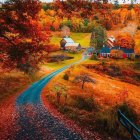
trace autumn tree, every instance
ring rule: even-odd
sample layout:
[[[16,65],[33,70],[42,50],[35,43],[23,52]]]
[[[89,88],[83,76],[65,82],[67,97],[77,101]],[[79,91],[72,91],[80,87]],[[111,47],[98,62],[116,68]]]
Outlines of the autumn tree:
[[[116,0],[114,2],[114,8],[117,9],[120,7],[119,2],[120,1]]]
[[[67,90],[66,86],[60,84],[56,84],[56,86],[55,84],[53,90],[56,94],[56,99],[58,104],[60,104],[60,100],[62,95],[63,95],[65,99],[65,104],[67,100]]]
[[[95,85],[95,80],[93,78],[92,79],[90,75],[86,73],[83,73],[75,77],[74,81],[77,83],[82,83],[82,89],[84,89],[85,82],[86,83],[94,83]]]
[[[101,49],[103,45],[106,41],[107,35],[106,34],[106,30],[101,26],[95,26],[92,32],[90,42],[90,46],[95,47],[97,49]]]
[[[116,59],[121,58],[119,59],[123,58],[124,52],[121,50],[111,50],[110,55],[111,58],[115,58]]]
[[[132,36],[127,34],[124,34],[117,36],[116,41],[116,46],[122,47],[125,48],[129,48],[130,49],[134,48],[135,44],[135,42],[133,38],[134,37],[130,37]]]
[[[0,47],[1,45],[0,52],[0,61],[1,65],[5,68],[12,69],[17,68],[25,72],[30,73],[31,73],[32,70],[37,69],[37,65],[47,54],[48,49],[48,45],[50,33],[46,25],[45,28],[41,23],[39,19],[38,14],[41,9],[41,5],[39,1],[40,0],[9,0],[4,4],[0,12]]]
[[[70,35],[70,28],[67,26],[63,26],[61,29],[62,38],[63,37],[69,37]]]
[[[113,26],[113,22],[112,19],[104,19],[102,22],[103,26],[107,29],[105,30],[111,30]]]

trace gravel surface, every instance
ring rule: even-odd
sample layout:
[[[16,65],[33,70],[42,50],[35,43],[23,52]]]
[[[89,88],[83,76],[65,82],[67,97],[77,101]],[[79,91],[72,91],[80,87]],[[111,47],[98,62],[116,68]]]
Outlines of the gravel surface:
[[[16,123],[17,121],[17,126],[18,130],[16,135],[16,139],[19,140],[25,140],[23,139],[30,140],[82,140],[83,138],[77,133],[68,129],[63,123],[64,122],[59,121],[55,118],[41,105],[26,105],[24,106],[19,106],[17,109],[19,113],[18,116]]]
[[[43,105],[41,99],[41,92],[44,87],[53,77],[61,72],[71,66],[72,65],[68,65],[50,74],[37,82],[33,84],[17,98],[16,103],[16,108],[17,114],[16,123],[17,131],[16,136],[16,140],[44,140],[81,140],[83,139],[81,135],[69,129],[64,125],[62,121],[59,120],[51,115]]]

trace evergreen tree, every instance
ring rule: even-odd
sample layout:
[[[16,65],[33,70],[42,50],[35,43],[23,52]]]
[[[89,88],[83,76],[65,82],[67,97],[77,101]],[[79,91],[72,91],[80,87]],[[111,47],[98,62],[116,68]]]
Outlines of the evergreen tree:
[[[97,50],[102,48],[103,44],[105,43],[107,38],[106,31],[102,26],[98,26],[94,27],[94,28],[92,32],[90,42],[90,46],[95,47]]]
[[[117,9],[120,7],[119,2],[120,1],[116,0],[114,2],[114,8]]]

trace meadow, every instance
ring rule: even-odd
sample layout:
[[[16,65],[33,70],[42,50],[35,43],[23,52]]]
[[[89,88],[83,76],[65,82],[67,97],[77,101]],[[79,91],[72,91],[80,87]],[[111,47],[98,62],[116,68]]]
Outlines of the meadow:
[[[75,41],[73,42],[80,43],[82,47],[89,47],[90,43],[90,41],[91,33],[77,33],[71,32],[70,37]],[[59,32],[53,32],[52,35],[52,39],[51,37],[50,43],[57,45],[60,45],[61,38],[62,40],[61,33]]]
[[[92,65],[97,65],[103,62],[103,65],[110,64],[121,67],[123,69],[129,69],[134,67],[134,70],[140,73],[140,69],[139,62],[129,61],[131,60],[113,60],[109,59],[105,60],[92,60],[88,59],[80,64],[73,66],[64,72],[58,75],[43,89],[42,93],[47,102],[51,103],[54,107],[56,109],[63,114],[67,118],[71,119],[83,127],[87,127],[89,130],[98,132],[107,139],[109,135],[112,135],[112,138],[115,137],[126,140],[130,137],[127,132],[123,127],[119,126],[117,130],[115,130],[118,124],[117,116],[117,112],[118,108],[125,108],[128,117],[134,121],[139,125],[140,124],[139,120],[140,114],[140,96],[139,94],[140,90],[140,86],[132,84],[126,81],[124,82],[117,77],[113,77],[106,74],[105,70],[101,72],[92,68],[86,68],[85,66],[89,65],[94,66]],[[74,81],[75,77],[83,73],[89,74],[92,78],[96,80],[95,84],[90,83],[86,83],[84,89],[81,88],[81,83],[75,83]],[[60,103],[57,103],[57,91],[54,90],[57,84],[58,86],[66,88],[66,92],[61,94]],[[135,67],[137,63],[138,63],[138,67]],[[68,74],[68,78],[64,76]],[[116,131],[112,134],[112,130]],[[139,83],[136,84],[140,84],[140,81]]]

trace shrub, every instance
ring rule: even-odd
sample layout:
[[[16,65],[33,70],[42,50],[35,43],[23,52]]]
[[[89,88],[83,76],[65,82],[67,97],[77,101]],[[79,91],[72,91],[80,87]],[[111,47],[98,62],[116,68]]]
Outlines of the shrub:
[[[69,76],[66,72],[63,77],[63,79],[68,81],[69,80]]]
[[[140,30],[140,26],[138,26],[137,29]]]
[[[119,50],[111,50],[110,55],[111,55],[111,59],[112,58],[118,59],[119,57],[119,59],[122,58],[123,58],[123,51]]]
[[[73,120],[77,121],[78,117],[77,116],[74,112],[70,113],[69,112],[69,117]]]
[[[96,14],[93,18],[94,20],[98,20],[99,18]]]
[[[134,8],[133,4],[131,4],[130,6],[129,4],[128,10],[130,10]]]
[[[137,116],[135,112],[127,103],[123,103],[122,105],[116,106],[114,108],[106,110],[101,112],[97,112],[95,117],[96,119],[96,124],[95,124],[98,129],[98,130],[113,136],[117,137],[119,139],[128,140],[129,136],[128,132],[125,129],[119,122],[117,116],[118,118],[118,114],[117,113],[119,108],[123,113],[124,113],[127,118],[134,122],[138,121],[137,120]]]
[[[105,66],[107,64],[105,60],[102,60],[101,63],[102,66]]]
[[[135,54],[132,54],[130,58],[130,59],[134,61],[135,59]]]
[[[117,110],[113,109],[115,110],[111,109],[113,110],[106,110],[102,112],[98,112],[95,117],[96,117],[96,122],[95,120],[96,129],[97,127],[99,132],[100,130],[102,134],[108,134],[108,135],[117,137],[119,139],[121,138],[123,140],[128,140],[128,133],[124,128],[123,126],[119,124],[119,122],[117,118]]]
[[[98,60],[98,56],[95,54],[93,54],[90,59],[93,60]]]
[[[134,108],[132,108],[126,103],[124,103],[121,105],[117,107],[122,111],[123,114],[124,112],[125,116],[133,122],[135,123],[137,120],[138,119],[137,116],[136,112],[132,109]]]
[[[75,95],[72,97],[75,101],[74,106],[80,109],[87,110],[88,111],[92,111],[93,109],[97,109],[97,106],[94,101],[92,97],[87,97],[76,95]]]
[[[67,114],[71,112],[70,108],[67,106],[63,106],[59,105],[59,107],[58,107],[60,112],[64,114]]]

